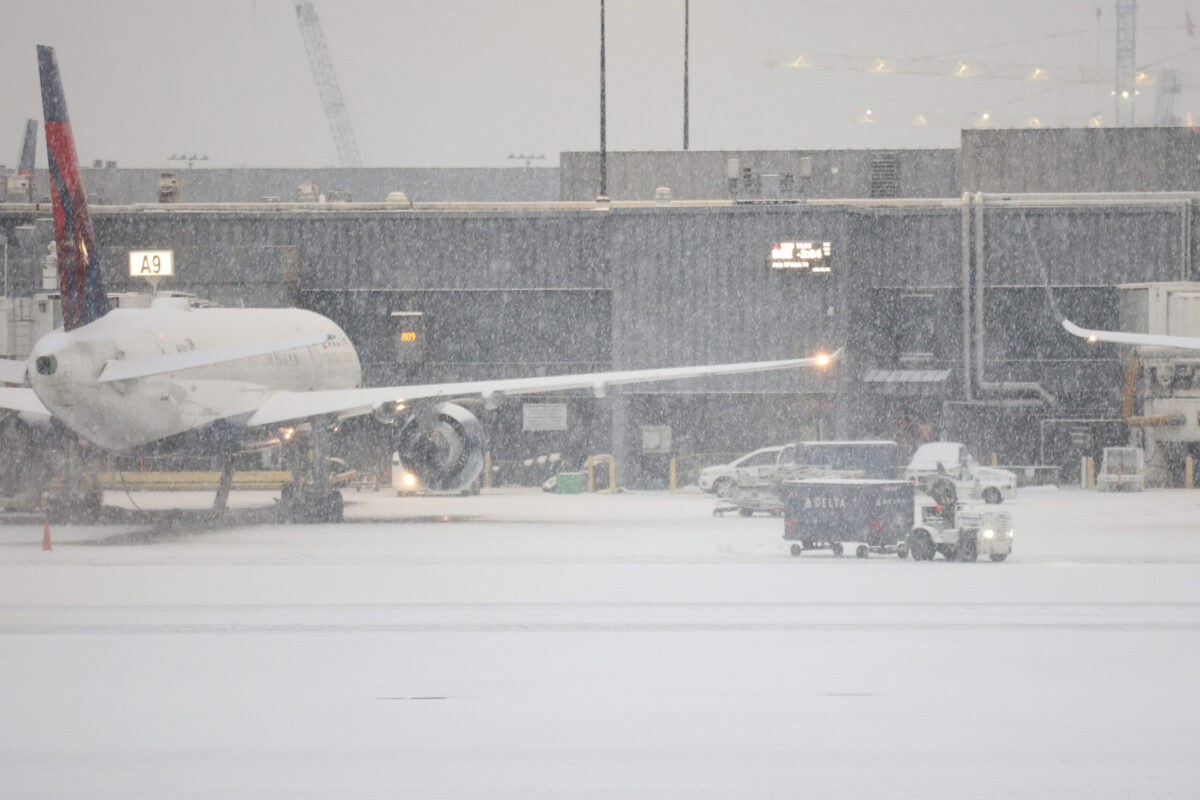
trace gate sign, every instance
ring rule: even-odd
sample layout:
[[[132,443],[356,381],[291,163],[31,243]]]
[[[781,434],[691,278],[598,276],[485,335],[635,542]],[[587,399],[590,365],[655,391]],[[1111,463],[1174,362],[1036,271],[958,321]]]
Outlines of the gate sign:
[[[162,251],[129,251],[129,273],[131,277],[140,277],[149,278],[173,276],[173,251],[166,250]]]

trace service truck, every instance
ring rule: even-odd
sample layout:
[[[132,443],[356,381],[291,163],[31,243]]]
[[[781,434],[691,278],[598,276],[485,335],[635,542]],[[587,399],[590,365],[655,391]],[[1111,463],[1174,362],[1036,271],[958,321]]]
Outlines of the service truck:
[[[905,559],[910,553],[915,561],[930,560],[939,554],[948,561],[974,561],[982,555],[1000,563],[1011,553],[1014,534],[1011,513],[986,507],[959,506],[953,482],[943,477],[930,482],[926,494],[916,494],[912,483],[904,481],[828,479],[787,480],[781,489],[784,500],[784,539],[791,542],[790,552],[794,556],[817,549],[829,550],[837,557],[850,548],[860,559],[874,553],[893,554]]]

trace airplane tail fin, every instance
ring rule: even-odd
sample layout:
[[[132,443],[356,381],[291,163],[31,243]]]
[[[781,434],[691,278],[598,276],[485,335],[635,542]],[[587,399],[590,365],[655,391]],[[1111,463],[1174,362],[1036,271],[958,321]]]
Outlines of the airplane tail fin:
[[[18,174],[33,175],[36,151],[36,142],[37,122],[33,118],[27,121],[19,159]]]
[[[55,51],[52,47],[37,45],[48,158],[64,328],[68,331],[89,323],[104,315],[109,308],[100,270],[99,253],[94,243],[88,208],[81,180],[78,158],[68,115]]]

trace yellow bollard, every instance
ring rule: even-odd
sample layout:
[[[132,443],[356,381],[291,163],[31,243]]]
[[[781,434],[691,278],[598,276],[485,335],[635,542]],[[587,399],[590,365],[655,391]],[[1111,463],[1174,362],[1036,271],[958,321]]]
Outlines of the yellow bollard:
[[[992,452],[990,455],[990,465],[995,468],[998,464],[998,458],[996,453]]]
[[[491,488],[491,475],[492,471],[491,466],[492,455],[490,450],[485,452],[484,459],[483,488]]]
[[[1085,457],[1085,468],[1086,472],[1085,477],[1085,488],[1089,489],[1093,489],[1096,487],[1095,478],[1095,465],[1093,457]]]
[[[593,456],[589,455],[587,458],[586,463],[587,482],[586,484],[587,492],[592,493],[595,491],[594,478],[594,461]]]
[[[676,458],[672,457],[669,463],[669,491],[674,494],[677,490],[677,463]]]
[[[610,458],[609,463],[609,493],[616,493],[617,489],[616,482],[616,473],[615,458]]]
[[[1190,455],[1185,458],[1185,477],[1184,488],[1189,489],[1194,488],[1194,458]]]

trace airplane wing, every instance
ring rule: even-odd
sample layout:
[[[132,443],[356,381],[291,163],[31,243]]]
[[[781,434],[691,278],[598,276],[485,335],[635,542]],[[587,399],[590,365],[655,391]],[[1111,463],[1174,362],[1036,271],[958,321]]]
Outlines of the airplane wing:
[[[1061,323],[1066,330],[1074,335],[1092,342],[1106,342],[1142,346],[1200,350],[1200,338],[1169,335],[1158,335],[1095,330],[1086,329],[1076,325],[1069,320],[1062,318]]]
[[[0,408],[40,417],[51,418],[52,414],[40,401],[32,389],[27,387],[1,387],[0,392]]]
[[[369,413],[387,404],[406,404],[416,400],[443,400],[479,396],[489,405],[497,404],[503,397],[575,389],[589,389],[598,397],[604,396],[607,386],[632,383],[653,382],[814,366],[825,366],[841,356],[839,349],[834,354],[787,360],[610,372],[436,384],[306,392],[279,392],[271,396],[244,423],[249,426],[269,425],[328,415],[345,418]]]
[[[26,379],[26,362],[23,360],[17,360],[5,358],[0,358],[0,383],[8,383],[20,385],[24,384]]]

